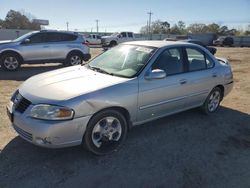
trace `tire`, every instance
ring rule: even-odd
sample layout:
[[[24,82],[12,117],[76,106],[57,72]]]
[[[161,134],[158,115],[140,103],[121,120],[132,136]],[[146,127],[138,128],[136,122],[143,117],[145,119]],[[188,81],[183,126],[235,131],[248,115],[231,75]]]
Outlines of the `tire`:
[[[117,45],[117,42],[115,41],[111,41],[110,43],[110,47],[113,47]]]
[[[220,103],[222,99],[223,98],[221,89],[217,87],[213,89],[208,96],[202,107],[202,109],[205,114],[209,114],[213,113],[217,111],[220,105]]]
[[[66,61],[66,65],[71,66],[82,64],[83,57],[81,53],[79,52],[71,52],[67,57]]]
[[[0,60],[0,65],[1,63],[2,68],[8,71],[14,71],[18,70],[19,66],[20,68],[21,63],[21,59],[17,54],[13,53],[7,53],[3,55]]]
[[[97,155],[105,155],[113,152],[119,149],[121,145],[122,145],[126,138],[128,129],[127,122],[124,116],[119,112],[115,110],[106,110],[98,113],[92,117],[87,126],[85,134],[83,138],[83,141],[86,148],[91,152]]]

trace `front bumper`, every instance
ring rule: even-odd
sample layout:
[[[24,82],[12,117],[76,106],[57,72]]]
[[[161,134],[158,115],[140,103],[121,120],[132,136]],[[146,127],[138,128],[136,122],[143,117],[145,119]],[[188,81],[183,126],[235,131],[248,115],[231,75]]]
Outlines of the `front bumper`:
[[[31,143],[40,146],[50,148],[59,148],[73,146],[82,144],[82,139],[86,129],[87,124],[91,116],[87,116],[65,121],[50,121],[40,120],[34,119],[30,117],[25,113],[14,112],[12,117],[13,117],[12,122],[13,127],[19,135],[21,137]],[[11,114],[8,111],[7,113]]]

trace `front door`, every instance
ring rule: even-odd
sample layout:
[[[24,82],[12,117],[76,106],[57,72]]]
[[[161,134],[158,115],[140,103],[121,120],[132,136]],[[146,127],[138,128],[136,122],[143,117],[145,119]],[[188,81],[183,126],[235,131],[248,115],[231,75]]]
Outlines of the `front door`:
[[[19,47],[19,49],[21,52],[23,56],[24,61],[30,61],[43,60],[50,59],[51,57],[51,51],[50,46],[47,42],[47,33],[44,32],[44,33],[41,32],[39,33],[34,34],[28,38],[29,40],[29,42],[22,42]]]
[[[139,80],[138,113],[138,122],[144,121],[157,118],[169,114],[180,111],[185,107],[186,102],[187,98],[185,96],[187,92],[186,89],[186,80],[184,70],[184,64],[182,52],[182,48],[172,48],[166,50],[162,53],[161,53],[157,59],[152,65],[148,71],[159,69],[164,70],[167,75],[165,78],[159,79],[153,79],[149,80],[144,78],[144,77]]]

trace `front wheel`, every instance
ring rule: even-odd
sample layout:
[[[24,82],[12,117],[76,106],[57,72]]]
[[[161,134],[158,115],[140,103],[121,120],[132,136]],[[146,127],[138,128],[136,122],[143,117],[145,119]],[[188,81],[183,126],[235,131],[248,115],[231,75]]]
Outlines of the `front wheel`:
[[[3,55],[0,60],[1,64],[1,65],[4,69],[9,71],[13,71],[17,70],[20,67],[21,63],[21,59],[18,57],[19,56],[13,53],[8,53],[4,55]]]
[[[222,92],[220,88],[217,87],[215,88],[211,91],[202,107],[203,111],[207,114],[213,113],[213,112],[217,111],[220,105],[220,103],[222,99],[223,95],[222,97]]]
[[[88,124],[85,135],[83,140],[85,145],[89,151],[90,151],[97,155],[103,155],[114,152],[115,151],[120,147],[126,138],[127,132],[127,122],[123,115],[119,112],[114,110],[107,110],[100,112],[93,117]]]

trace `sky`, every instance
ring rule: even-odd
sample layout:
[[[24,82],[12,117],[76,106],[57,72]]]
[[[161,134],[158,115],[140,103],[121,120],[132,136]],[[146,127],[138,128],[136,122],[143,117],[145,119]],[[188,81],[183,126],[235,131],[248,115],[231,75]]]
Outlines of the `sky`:
[[[152,11],[152,21],[160,19],[160,20],[169,22],[172,25],[176,23],[180,20],[184,21],[188,25],[194,23],[203,23],[207,24],[212,23],[229,26],[229,28],[246,29],[250,22],[250,0],[167,0],[125,0],[121,1],[117,0],[107,0],[103,1],[99,0],[0,0],[0,19],[4,19],[8,11],[11,9],[33,15],[36,19],[45,19],[49,20],[50,25],[45,28],[50,29],[66,30],[68,21],[69,30],[75,31],[96,32],[96,20],[99,20],[99,32],[111,32],[128,31],[139,32],[141,27],[147,24],[149,17],[148,12]]]

